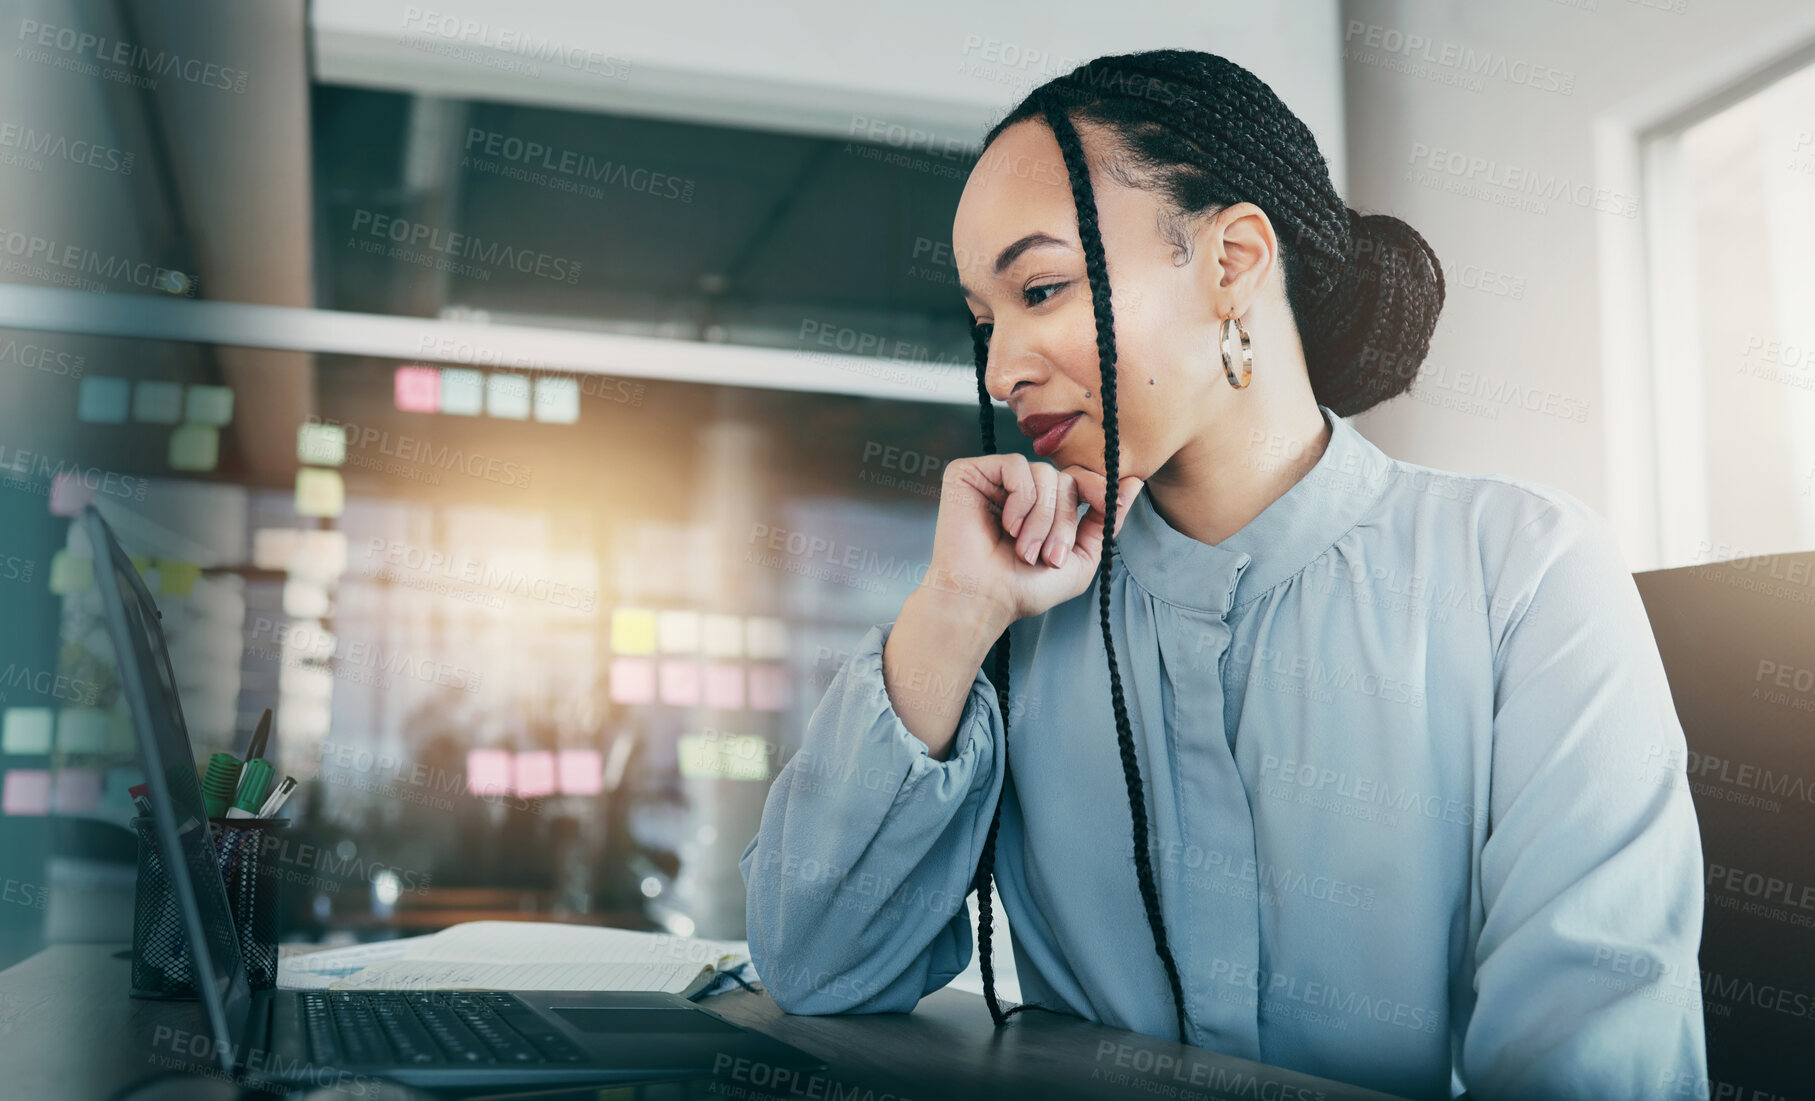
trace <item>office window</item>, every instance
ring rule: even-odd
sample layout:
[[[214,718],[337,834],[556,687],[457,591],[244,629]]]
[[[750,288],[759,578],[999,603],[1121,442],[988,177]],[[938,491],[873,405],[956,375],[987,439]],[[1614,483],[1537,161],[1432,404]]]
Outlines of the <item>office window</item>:
[[[1665,566],[1815,548],[1815,308],[1815,150],[1815,69],[1814,65],[1801,68],[1653,139],[1647,152],[1647,190],[1654,198],[1647,230],[1651,255],[1653,358],[1657,389],[1660,510]]]

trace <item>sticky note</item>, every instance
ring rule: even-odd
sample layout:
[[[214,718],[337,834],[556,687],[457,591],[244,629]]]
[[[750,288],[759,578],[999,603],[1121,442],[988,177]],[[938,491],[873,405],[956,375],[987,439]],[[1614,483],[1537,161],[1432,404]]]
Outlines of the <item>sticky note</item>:
[[[655,652],[655,645],[657,616],[653,610],[637,608],[618,608],[613,610],[611,618],[611,649],[618,654],[647,654]]]
[[[54,711],[47,707],[8,707],[0,721],[0,750],[7,754],[18,755],[46,754],[50,752],[54,727]]]
[[[190,423],[221,427],[231,422],[234,406],[234,393],[230,387],[207,385],[190,385],[185,394],[183,421]]]
[[[704,651],[710,656],[734,657],[743,655],[744,629],[741,617],[726,615],[709,614],[704,617],[703,632]]]
[[[466,774],[468,793],[484,796],[496,796],[510,791],[512,783],[512,754],[505,750],[489,749],[476,749],[468,751]]]
[[[781,619],[773,617],[749,617],[745,622],[745,646],[748,656],[754,659],[774,660],[785,658],[787,650],[787,626]]]
[[[162,559],[158,562],[160,581],[157,595],[181,597],[190,595],[200,576],[201,568],[198,564],[176,560]]]
[[[295,510],[299,515],[311,517],[337,517],[344,511],[344,485],[338,472],[330,469],[303,467],[298,470],[295,495]]]
[[[215,469],[218,464],[219,446],[219,429],[213,426],[196,424],[182,424],[173,431],[170,438],[167,457],[169,465],[175,470],[206,471]]]
[[[660,612],[658,616],[658,646],[663,653],[694,653],[700,649],[702,628],[700,613],[689,611],[674,610]]]
[[[722,709],[742,709],[745,705],[745,676],[743,666],[735,663],[709,663],[705,669],[704,684],[704,702],[706,707]]]
[[[304,423],[298,426],[296,456],[301,463],[319,466],[334,467],[344,465],[346,451],[346,438],[343,428],[337,425],[314,423]]]
[[[77,516],[93,499],[100,484],[99,478],[93,485],[88,484],[79,473],[63,472],[53,476],[49,498],[50,511],[52,515],[70,517]]]
[[[394,404],[399,411],[435,413],[440,410],[441,373],[437,368],[422,366],[400,366],[394,372]]]
[[[82,379],[79,386],[77,405],[77,420],[86,423],[124,423],[127,418],[132,386],[127,379],[102,376],[89,376]]]
[[[252,562],[255,568],[267,570],[288,570],[300,543],[303,531],[292,528],[262,528],[256,530],[253,535]]]
[[[570,378],[542,378],[535,381],[535,419],[549,423],[571,424],[578,422],[580,409],[580,389],[578,380]]]
[[[630,704],[646,704],[655,700],[655,666],[653,660],[646,658],[620,657],[612,660],[609,667],[610,685],[610,697],[614,702]]]
[[[476,416],[482,412],[484,401],[484,371],[461,368],[442,368],[440,374],[440,412],[446,414]]]
[[[82,813],[94,811],[101,801],[103,786],[103,775],[99,770],[79,769],[63,769],[54,774],[51,807],[59,813]]]
[[[559,789],[563,794],[580,795],[598,795],[603,789],[602,755],[598,750],[582,749],[565,749],[558,752],[556,765]]]
[[[515,772],[515,794],[521,797],[531,798],[553,794],[556,789],[556,770],[554,754],[548,751],[534,750],[517,753],[514,764]]]
[[[91,558],[73,556],[66,550],[58,550],[53,554],[48,581],[49,592],[59,595],[67,595],[88,589],[93,585],[93,563]]]
[[[748,670],[748,695],[750,708],[763,711],[786,711],[791,702],[790,684],[785,666],[770,664],[752,664]]]
[[[50,808],[51,774],[48,770],[25,769],[9,769],[4,774],[3,787],[0,791],[0,811],[8,815],[27,816],[39,816],[47,814]]]
[[[486,410],[491,416],[508,419],[527,419],[530,413],[531,401],[531,383],[527,376],[504,373],[491,373],[486,380]]]
[[[699,704],[702,678],[700,664],[691,660],[671,659],[659,663],[659,697],[662,703],[674,706],[693,706]]]
[[[157,381],[138,381],[133,388],[132,416],[135,421],[151,423],[174,424],[180,420],[183,406],[183,387],[180,383]]]
[[[104,753],[108,747],[108,713],[95,708],[65,707],[58,712],[56,727],[56,744],[59,751],[66,753]]]

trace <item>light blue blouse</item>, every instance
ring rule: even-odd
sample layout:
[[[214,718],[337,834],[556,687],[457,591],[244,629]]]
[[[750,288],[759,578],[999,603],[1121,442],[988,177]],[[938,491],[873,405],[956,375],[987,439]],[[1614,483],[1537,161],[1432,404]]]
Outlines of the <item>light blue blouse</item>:
[[[1683,770],[1684,740],[1644,608],[1607,525],[1571,494],[1508,478],[1452,474],[1391,459],[1325,406],[1333,436],[1314,468],[1262,513],[1219,545],[1175,531],[1141,493],[1130,508],[1112,565],[1112,629],[1145,785],[1158,887],[1194,1045],[1414,1098],[1618,1098],[1656,1096],[1707,1076],[1697,957],[1703,916],[1702,845]],[[1111,1025],[1171,1039],[1177,1032],[1168,988],[1141,906],[1095,587],[1011,628],[1010,782],[1005,785],[996,689],[978,670],[948,760],[937,762],[897,718],[884,687],[880,654],[893,622],[872,626],[833,681],[768,796],[758,833],[742,855],[751,956],[774,1001],[791,1014],[906,1011],[967,968],[974,948],[966,898],[995,803],[1004,800],[995,868],[1024,999]]]

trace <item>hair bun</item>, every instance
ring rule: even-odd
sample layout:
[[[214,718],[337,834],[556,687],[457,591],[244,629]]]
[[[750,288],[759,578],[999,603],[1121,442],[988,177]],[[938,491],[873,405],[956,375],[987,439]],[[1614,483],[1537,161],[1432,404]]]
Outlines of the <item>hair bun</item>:
[[[1350,416],[1408,390],[1424,359],[1446,294],[1441,264],[1428,242],[1409,224],[1391,215],[1365,214],[1347,207],[1351,244],[1346,261],[1306,342],[1307,369],[1318,401],[1342,416]]]

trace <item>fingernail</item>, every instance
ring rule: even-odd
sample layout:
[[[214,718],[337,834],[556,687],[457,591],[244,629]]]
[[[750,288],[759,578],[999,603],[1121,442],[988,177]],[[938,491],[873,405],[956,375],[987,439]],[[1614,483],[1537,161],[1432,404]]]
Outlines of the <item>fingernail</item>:
[[[1034,564],[1037,559],[1038,547],[1030,547],[1023,555],[1024,559],[1030,564]]]
[[[1055,566],[1062,567],[1067,559],[1069,552],[1069,547],[1061,545],[1057,550],[1055,557]]]

